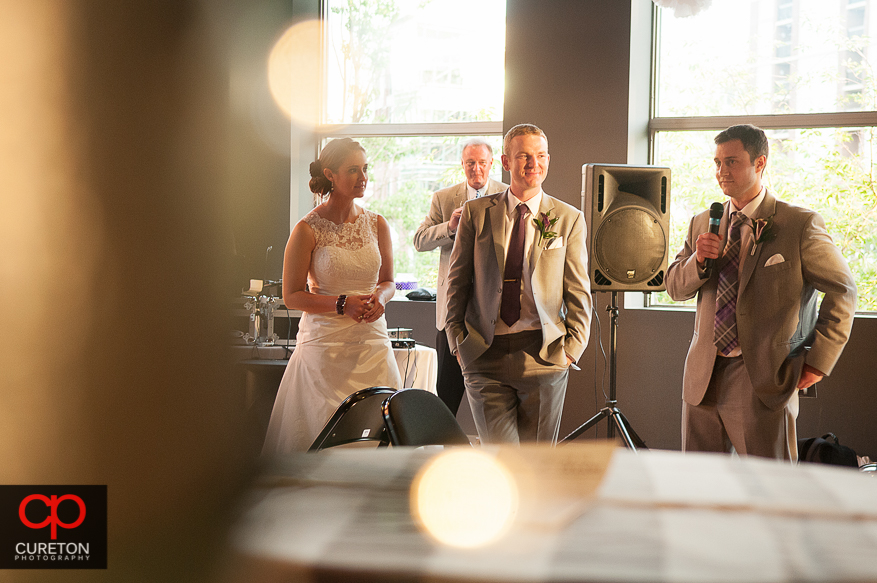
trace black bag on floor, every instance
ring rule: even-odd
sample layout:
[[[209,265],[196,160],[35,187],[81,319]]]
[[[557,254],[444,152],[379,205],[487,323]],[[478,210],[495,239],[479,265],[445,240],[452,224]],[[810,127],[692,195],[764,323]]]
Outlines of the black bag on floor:
[[[798,439],[798,446],[799,462],[819,463],[844,466],[858,467],[857,455],[851,448],[840,445],[837,437],[832,433],[828,433],[819,438]]]

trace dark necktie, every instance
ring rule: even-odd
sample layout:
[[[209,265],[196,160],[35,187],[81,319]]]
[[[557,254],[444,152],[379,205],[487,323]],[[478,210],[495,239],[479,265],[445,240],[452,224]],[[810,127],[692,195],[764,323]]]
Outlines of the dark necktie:
[[[723,257],[724,263],[719,274],[716,302],[715,329],[715,343],[719,351],[723,356],[727,356],[739,345],[737,332],[736,311],[739,283],[739,271],[741,246],[740,227],[747,219],[742,212],[734,212],[731,216],[731,223],[728,236],[728,244]]]
[[[523,262],[526,222],[530,212],[525,204],[521,203],[517,206],[518,216],[513,228],[506,259],[503,281],[500,314],[503,321],[510,327],[519,320],[521,307],[520,303],[521,289],[521,279],[523,268]]]

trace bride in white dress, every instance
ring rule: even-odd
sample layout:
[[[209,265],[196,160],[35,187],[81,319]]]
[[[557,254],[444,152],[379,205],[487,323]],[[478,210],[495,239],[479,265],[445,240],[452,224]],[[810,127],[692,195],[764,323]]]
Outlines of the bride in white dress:
[[[348,138],[332,140],[311,165],[310,189],[316,194],[329,197],[294,226],[285,250],[283,272],[283,299],[287,308],[302,311],[295,347],[279,387],[262,453],[268,455],[307,450],[329,418],[345,398],[359,389],[375,386],[403,387],[389,340],[384,316],[385,306],[395,293],[392,251],[389,226],[383,217],[360,207],[354,201],[364,195],[368,178],[366,153],[360,144]]]

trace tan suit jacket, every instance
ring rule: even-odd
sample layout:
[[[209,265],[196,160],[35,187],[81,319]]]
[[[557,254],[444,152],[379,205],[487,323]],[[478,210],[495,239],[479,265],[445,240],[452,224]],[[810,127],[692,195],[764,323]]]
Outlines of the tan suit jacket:
[[[822,218],[818,213],[777,200],[768,190],[753,219],[773,217],[773,224],[766,239],[744,253],[738,294],[737,319],[739,343],[746,368],[754,390],[764,405],[773,410],[783,408],[795,390],[805,362],[828,376],[834,367],[849,337],[856,307],[856,285],[847,263],[827,232]],[[709,278],[704,278],[696,263],[695,242],[698,235],[708,231],[708,211],[692,218],[684,247],[668,268],[667,292],[676,301],[698,297],[695,327],[685,364],[683,400],[694,407],[700,404],[708,387],[716,357],[714,338],[715,303],[719,268]],[[730,202],[726,202],[719,232],[723,239],[727,236]],[[817,291],[825,294],[817,313]]]
[[[436,312],[436,329],[441,331],[445,327],[447,311],[447,276],[454,239],[454,235],[449,232],[448,223],[454,210],[462,206],[467,199],[467,181],[438,191],[433,194],[430,211],[414,235],[414,246],[417,251],[424,252],[440,247],[440,252],[437,285]],[[509,186],[489,178],[486,188],[485,195],[502,192]]]
[[[506,192],[472,200],[465,205],[452,253],[448,276],[448,310],[446,330],[452,352],[459,354],[464,369],[487,350],[493,341],[502,295],[502,278],[505,262],[505,205]],[[559,219],[552,229],[560,236],[551,244],[543,244],[537,235],[528,253],[532,289],[542,329],[541,359],[562,366],[567,366],[566,353],[575,360],[579,359],[588,344],[592,303],[588,270],[585,220],[581,211],[544,193],[538,211]]]

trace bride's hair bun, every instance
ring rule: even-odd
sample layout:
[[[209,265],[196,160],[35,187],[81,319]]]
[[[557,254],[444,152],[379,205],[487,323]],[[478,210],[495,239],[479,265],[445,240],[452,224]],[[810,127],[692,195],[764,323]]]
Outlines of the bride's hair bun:
[[[330,192],[332,188],[331,181],[322,173],[323,166],[319,159],[310,163],[310,172],[309,189],[314,193],[320,195],[324,195]]]

